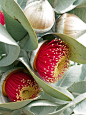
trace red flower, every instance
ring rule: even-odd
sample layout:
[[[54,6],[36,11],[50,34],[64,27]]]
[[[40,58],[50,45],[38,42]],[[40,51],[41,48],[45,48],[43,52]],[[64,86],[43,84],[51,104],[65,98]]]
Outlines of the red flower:
[[[3,26],[5,24],[5,20],[3,12],[0,11],[0,22]]]
[[[40,90],[40,88],[36,82],[31,75],[22,71],[18,71],[14,72],[7,76],[5,80],[5,88],[4,90],[2,85],[2,91],[4,96],[8,96],[11,101],[20,101],[28,99],[32,99],[35,98]]]
[[[65,44],[62,40],[58,39],[54,40],[56,39],[52,40],[51,42],[46,41],[45,44],[44,42],[38,51],[35,57],[33,65],[34,70],[38,71],[39,74],[42,78],[44,80],[47,82],[53,83],[59,80],[64,74],[64,73],[69,66],[69,58],[70,52],[69,48],[66,43]]]

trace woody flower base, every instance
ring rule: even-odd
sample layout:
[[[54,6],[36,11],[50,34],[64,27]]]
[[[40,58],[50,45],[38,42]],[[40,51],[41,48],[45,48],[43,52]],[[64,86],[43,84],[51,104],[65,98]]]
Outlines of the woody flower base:
[[[1,81],[3,82],[2,85],[2,94],[7,97],[10,97],[8,98],[12,101],[20,101],[28,99],[32,99],[36,97],[37,97],[38,94],[40,90],[40,88],[36,82],[31,75],[26,72],[26,70],[22,69],[16,69],[18,70],[13,70]]]

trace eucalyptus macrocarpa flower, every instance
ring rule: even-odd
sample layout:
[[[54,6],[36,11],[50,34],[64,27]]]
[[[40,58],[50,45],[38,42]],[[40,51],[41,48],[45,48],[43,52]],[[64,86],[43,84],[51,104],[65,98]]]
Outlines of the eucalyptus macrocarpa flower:
[[[57,82],[64,74],[64,73],[67,69],[69,66],[69,62],[70,50],[66,43],[60,39],[54,39],[51,41],[45,41],[45,40],[39,43],[38,49],[37,49],[33,51],[32,50],[30,61],[30,63],[33,69],[38,72],[42,79],[46,81],[46,82],[53,83]]]
[[[36,97],[37,97],[38,93],[40,92],[40,88],[39,86],[30,74],[29,74],[24,71],[20,70],[17,70],[12,72],[8,75],[7,75],[2,85],[2,92],[4,96],[9,97],[10,100],[16,102],[16,101],[20,101],[28,99],[32,99]]]
[[[3,26],[5,24],[5,20],[4,15],[2,11],[0,11],[0,22]]]

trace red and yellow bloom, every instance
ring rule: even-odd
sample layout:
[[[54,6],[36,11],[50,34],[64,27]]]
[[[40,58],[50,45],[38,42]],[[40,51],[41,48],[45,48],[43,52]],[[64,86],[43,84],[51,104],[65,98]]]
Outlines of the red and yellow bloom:
[[[60,79],[64,74],[64,73],[69,66],[69,60],[70,50],[66,43],[65,43],[60,39],[53,39],[53,40],[49,42],[50,41],[45,41],[41,46],[36,54],[36,55],[33,62],[33,67],[36,72],[37,70],[42,79],[46,81],[46,82],[53,83],[54,83]]]
[[[2,91],[3,95],[9,97],[10,100],[13,101],[20,101],[28,99],[32,99],[36,97],[37,97],[37,96],[40,91],[40,87],[39,86],[36,82],[31,75],[20,69],[21,70],[17,70],[10,73],[5,79],[2,86]]]

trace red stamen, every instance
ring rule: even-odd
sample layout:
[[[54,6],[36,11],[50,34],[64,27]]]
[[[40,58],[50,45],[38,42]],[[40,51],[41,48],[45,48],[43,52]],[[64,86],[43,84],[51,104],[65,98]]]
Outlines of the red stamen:
[[[47,82],[53,83],[59,80],[59,78],[61,78],[66,70],[69,66],[69,56],[70,52],[69,47],[61,40],[59,39],[55,40],[55,39],[45,45],[42,45],[38,52],[36,59],[36,67],[38,72],[44,81],[45,80]]]
[[[3,26],[5,24],[5,20],[3,12],[0,11],[0,22]]]
[[[40,90],[40,89],[38,85],[31,75],[27,74],[29,73],[20,72],[22,71],[18,72],[17,72],[10,75],[6,81],[5,88],[5,92],[6,90],[7,95],[10,99],[12,101],[22,101],[23,100],[35,98]]]

